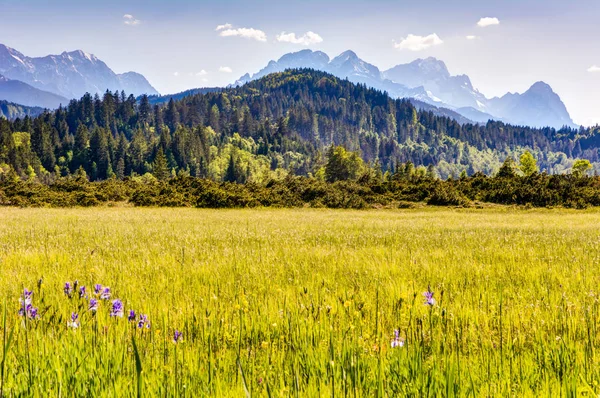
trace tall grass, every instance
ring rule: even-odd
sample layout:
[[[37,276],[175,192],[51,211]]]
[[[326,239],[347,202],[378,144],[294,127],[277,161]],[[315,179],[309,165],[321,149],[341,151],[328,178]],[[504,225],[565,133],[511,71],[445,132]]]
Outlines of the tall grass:
[[[140,209],[118,208],[50,210],[0,208],[0,301],[5,312],[0,387],[4,396],[352,396],[591,396],[600,394],[600,340],[598,336],[600,280],[600,211],[429,210],[393,211]],[[88,309],[88,300],[64,295],[63,283],[77,280],[90,291],[96,282],[111,287],[113,297],[124,300],[125,318],[109,317],[110,301],[102,301],[95,317]],[[27,321],[18,315],[23,287],[34,290],[33,299],[41,318]],[[126,319],[129,309],[148,315],[152,327],[140,329]],[[80,326],[75,329],[67,327],[72,312],[79,313]],[[435,306],[425,305],[423,291],[434,291]],[[391,348],[396,328],[404,346]],[[174,330],[182,331],[182,339],[173,343]]]

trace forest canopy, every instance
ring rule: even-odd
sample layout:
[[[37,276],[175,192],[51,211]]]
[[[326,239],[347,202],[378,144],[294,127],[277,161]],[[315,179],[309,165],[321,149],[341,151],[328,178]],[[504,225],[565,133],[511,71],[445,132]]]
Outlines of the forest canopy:
[[[33,118],[27,117],[13,121],[0,120],[0,164],[13,170],[21,178],[50,183],[61,177],[84,172],[91,181],[130,177],[149,173],[160,179],[178,175],[210,178],[215,181],[227,181],[264,183],[273,178],[283,178],[289,173],[301,176],[315,176],[324,166],[331,146],[342,146],[348,151],[357,153],[366,165],[379,167],[383,173],[393,170],[396,164],[411,162],[416,166],[433,167],[434,174],[443,179],[465,173],[470,176],[478,172],[494,175],[508,156],[517,159],[527,150],[536,158],[538,170],[553,174],[569,172],[576,159],[587,159],[596,171],[599,167],[600,128],[535,129],[490,121],[485,125],[461,124],[450,118],[436,116],[430,112],[419,112],[409,101],[392,99],[387,94],[313,70],[289,70],[270,75],[241,87],[229,88],[218,92],[198,93],[160,105],[152,105],[146,95],[137,99],[122,92],[106,92],[103,97],[86,94],[79,100],[72,100],[68,106]]]

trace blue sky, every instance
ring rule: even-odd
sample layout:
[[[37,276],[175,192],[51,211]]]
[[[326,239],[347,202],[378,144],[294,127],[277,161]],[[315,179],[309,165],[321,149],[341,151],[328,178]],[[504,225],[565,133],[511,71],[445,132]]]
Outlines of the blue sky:
[[[362,58],[384,69],[419,58],[434,56],[445,61],[452,74],[469,74],[475,87],[488,96],[497,96],[509,92],[523,92],[536,81],[542,80],[550,84],[563,100],[576,122],[588,125],[600,122],[600,34],[595,27],[600,16],[600,1],[584,0],[454,0],[394,0],[320,0],[288,1],[276,0],[166,1],[153,0],[133,1],[121,0],[83,1],[0,0],[0,42],[31,56],[38,56],[70,50],[79,49],[95,54],[117,72],[133,70],[144,74],[161,93],[169,93],[200,86],[218,86],[230,83],[246,72],[256,72],[269,61],[289,52],[308,48],[321,50],[333,56],[351,48]],[[499,23],[482,27],[477,24],[483,17],[496,18]],[[227,24],[218,32],[217,26]]]

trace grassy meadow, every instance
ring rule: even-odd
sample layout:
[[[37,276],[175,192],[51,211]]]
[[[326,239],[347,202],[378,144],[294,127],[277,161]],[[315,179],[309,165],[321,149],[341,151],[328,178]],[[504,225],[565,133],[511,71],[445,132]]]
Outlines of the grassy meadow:
[[[0,222],[1,388],[0,396],[278,396],[597,396],[600,392],[600,303],[600,211],[490,209],[486,210],[431,209],[396,211],[143,209],[139,208],[45,209],[0,208]],[[32,290],[31,304],[39,313],[19,315],[24,289]],[[103,300],[93,290],[95,283],[110,287],[111,298]],[[121,299],[125,310],[121,318],[112,306],[114,300]],[[63,286],[78,280],[78,285],[68,297]],[[423,293],[431,289],[434,301],[427,303]],[[97,311],[90,310],[91,299],[98,300]],[[128,321],[130,309],[137,311],[134,321]],[[149,321],[138,325],[142,313]],[[80,298],[79,287],[87,287]]]

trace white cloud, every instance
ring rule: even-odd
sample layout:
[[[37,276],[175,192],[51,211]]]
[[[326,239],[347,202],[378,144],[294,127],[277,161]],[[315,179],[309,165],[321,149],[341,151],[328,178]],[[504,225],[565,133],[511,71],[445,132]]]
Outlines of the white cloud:
[[[232,68],[226,66],[222,66],[219,68],[219,72],[224,73],[231,73],[233,72]]]
[[[219,35],[222,37],[241,37],[255,40],[263,42],[267,42],[267,37],[265,32],[252,28],[238,28],[226,27],[226,25],[221,25],[216,28],[220,31]]]
[[[231,29],[232,27],[232,25],[228,23],[226,23],[222,25],[218,25],[215,30],[218,31],[227,29]]]
[[[286,42],[295,44],[299,44],[307,46],[313,44],[317,44],[323,42],[323,40],[321,36],[311,31],[308,31],[303,36],[297,37],[295,33],[289,33],[283,32],[277,36],[277,42]]]
[[[179,72],[177,71],[173,73],[173,76],[178,77],[179,76]]]
[[[431,47],[443,44],[443,40],[439,38],[437,34],[434,33],[427,36],[421,36],[410,34],[405,38],[400,41],[400,43],[395,43],[394,46],[397,49],[404,50],[419,51],[424,50]]]
[[[587,72],[593,73],[597,73],[600,72],[600,67],[596,65],[595,65],[591,66],[591,67],[587,69]]]
[[[141,24],[141,21],[135,18],[133,15],[129,14],[125,14],[124,16],[123,14],[123,21],[125,25],[133,26],[137,26]]]
[[[469,40],[473,40],[477,39],[477,36],[473,35],[470,35],[466,36],[466,39]]]
[[[500,23],[499,19],[495,17],[484,17],[480,19],[477,24],[480,27],[486,27],[490,26],[499,25]]]
[[[207,71],[203,69],[203,70],[200,71],[195,74],[197,76],[204,76],[208,74],[208,72]]]
[[[205,83],[209,81],[210,80],[206,78],[202,78],[201,81]]]

